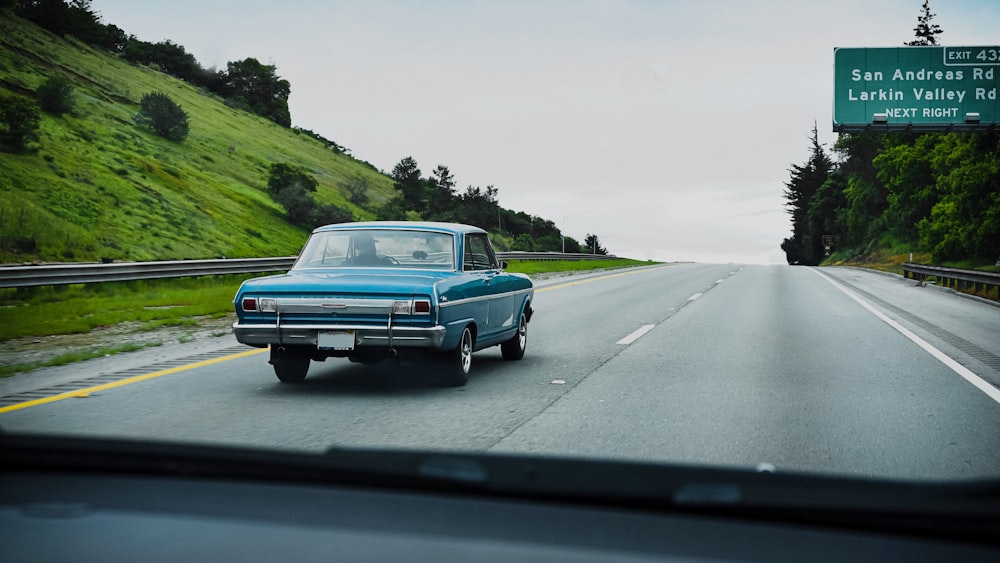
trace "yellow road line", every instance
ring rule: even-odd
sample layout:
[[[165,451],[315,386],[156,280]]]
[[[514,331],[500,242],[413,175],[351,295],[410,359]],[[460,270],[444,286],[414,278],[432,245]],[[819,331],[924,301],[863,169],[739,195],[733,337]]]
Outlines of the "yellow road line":
[[[637,269],[628,271],[575,281],[542,288],[534,290],[537,293],[557,289],[569,287],[619,277],[657,270],[670,267],[665,265],[657,267]]]
[[[0,414],[45,404],[69,398],[76,398],[85,397],[92,393],[106,390],[156,378],[222,362],[266,352],[268,348],[257,349],[176,367],[131,377],[108,383],[63,393],[38,399],[15,404],[0,408]]]

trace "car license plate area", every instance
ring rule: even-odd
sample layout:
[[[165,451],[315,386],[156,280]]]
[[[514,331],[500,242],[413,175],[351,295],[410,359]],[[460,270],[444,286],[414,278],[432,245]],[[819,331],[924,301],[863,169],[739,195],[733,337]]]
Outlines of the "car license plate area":
[[[355,335],[354,331],[319,331],[317,337],[317,348],[321,349],[344,350],[353,350],[355,346]]]

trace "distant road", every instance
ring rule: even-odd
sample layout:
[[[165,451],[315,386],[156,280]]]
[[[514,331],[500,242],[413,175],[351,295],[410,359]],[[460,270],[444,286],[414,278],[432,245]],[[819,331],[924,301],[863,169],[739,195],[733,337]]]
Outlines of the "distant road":
[[[1000,307],[882,274],[842,268],[676,264],[546,281],[538,287],[525,358],[520,362],[503,362],[497,348],[474,355],[472,378],[466,388],[441,388],[427,382],[405,366],[386,364],[373,368],[333,359],[313,365],[303,385],[279,385],[263,352],[227,359],[236,352],[253,352],[228,337],[196,344],[206,355],[165,365],[163,349],[78,365],[77,379],[128,368],[130,375],[154,374],[147,380],[99,390],[85,396],[0,413],[3,430],[93,434],[318,450],[333,446],[432,448],[609,457],[872,476],[943,479],[998,476],[1000,467]],[[28,389],[30,380],[0,382],[0,394]],[[36,374],[37,398],[55,395]],[[141,354],[159,354],[144,365]]]

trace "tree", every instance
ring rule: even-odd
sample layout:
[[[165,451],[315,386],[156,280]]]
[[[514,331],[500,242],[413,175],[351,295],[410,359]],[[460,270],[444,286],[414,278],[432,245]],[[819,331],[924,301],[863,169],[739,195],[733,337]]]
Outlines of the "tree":
[[[499,208],[497,200],[498,189],[491,185],[486,187],[485,190],[469,185],[460,198],[457,214],[458,221],[486,229],[491,225],[498,225],[499,213]]]
[[[597,255],[607,255],[607,250],[601,246],[597,235],[588,233],[585,238],[584,247],[580,249],[581,251]]]
[[[454,209],[458,198],[455,188],[455,182],[454,177],[446,165],[439,164],[432,173],[432,176],[428,182],[428,191],[425,217],[429,220],[451,221],[455,220]]]
[[[449,193],[454,193],[455,183],[454,177],[447,166],[439,164],[432,173],[432,178],[434,182],[434,185]]]
[[[315,203],[311,195],[317,189],[318,183],[314,178],[303,170],[293,165],[285,163],[276,163],[271,165],[268,180],[268,189],[273,199],[285,208],[289,221],[294,224],[305,225],[311,221],[314,216]]]
[[[804,165],[792,165],[791,176],[783,195],[787,201],[786,205],[792,217],[793,234],[791,238],[784,241],[781,246],[786,253],[786,259],[789,264],[801,263],[816,266],[821,260],[823,251],[822,244],[822,232],[816,233],[810,230],[809,212],[812,201],[820,187],[828,180],[834,164],[818,141],[818,130],[815,123],[811,139],[812,151],[810,157]]]
[[[152,63],[154,59],[153,44],[139,39],[133,35],[129,35],[124,42],[121,53],[125,60],[141,65],[147,65]]]
[[[104,25],[100,23],[100,19],[96,11],[93,10],[91,0],[70,0],[69,5],[69,11],[71,30],[72,34],[83,42],[93,45],[98,45],[102,43],[106,36],[106,30]]]
[[[20,0],[17,14],[58,35],[71,35],[86,43],[98,45],[105,39],[105,28],[100,22],[96,13],[92,8],[90,0],[72,0],[68,3],[63,0]]]
[[[287,100],[290,94],[290,82],[277,77],[275,65],[264,65],[252,57],[242,60],[227,63],[225,87],[225,96],[235,101],[237,106],[244,106],[252,112],[267,118],[285,127],[290,127],[291,123]]]
[[[317,191],[318,183],[314,177],[304,170],[291,164],[283,163],[271,164],[268,180],[268,190],[274,200],[285,208],[289,222],[311,229],[318,225],[347,222],[354,220],[352,212],[332,204],[320,204],[315,201],[313,194]]]
[[[897,136],[878,133],[866,133],[854,134],[844,133],[839,136],[833,149],[839,156],[838,173],[846,179],[846,186],[844,190],[844,207],[838,211],[842,227],[845,231],[841,240],[842,246],[857,247],[867,246],[882,233],[884,222],[884,214],[888,204],[888,194],[878,177],[878,172],[873,163],[883,146],[898,142]]]
[[[38,103],[42,110],[56,116],[71,112],[74,106],[73,91],[70,81],[63,77],[51,77],[39,86],[36,92],[38,99]]]
[[[311,223],[316,226],[329,224],[349,222],[354,220],[353,214],[349,211],[332,204],[316,205],[311,219]]]
[[[426,206],[426,196],[425,185],[420,176],[421,172],[416,162],[411,156],[404,158],[394,166],[391,175],[394,181],[394,187],[402,197],[402,202],[405,210],[419,213],[423,212]]]
[[[921,14],[918,18],[918,25],[914,29],[916,39],[904,44],[910,46],[934,46],[938,45],[936,37],[944,31],[936,24],[930,22],[937,15],[930,12],[929,0],[925,0],[922,6]]]
[[[358,205],[365,205],[369,199],[368,191],[369,187],[368,180],[361,176],[355,176],[348,180],[344,187],[349,194],[349,201]]]
[[[185,47],[167,40],[149,46],[149,60],[144,64],[155,64],[164,72],[188,82],[196,82],[205,72],[192,54],[186,52]]]
[[[128,42],[128,37],[125,31],[112,24],[108,24],[105,28],[104,37],[100,44],[100,46],[115,54],[124,53]]]
[[[159,135],[172,141],[180,141],[186,138],[189,130],[187,113],[167,95],[159,92],[152,92],[144,95],[140,103],[140,112],[134,116],[134,120],[140,125],[150,127]]]
[[[562,237],[561,246],[562,251],[566,253],[582,253],[584,251],[579,242],[575,239],[568,236]],[[542,251],[555,250],[553,248],[536,247],[535,251]]]
[[[917,242],[918,238],[917,224],[922,219],[929,216],[932,209],[940,200],[931,164],[931,156],[936,145],[945,138],[939,134],[925,134],[915,139],[914,143],[904,143],[883,149],[873,161],[879,181],[884,185],[887,192],[887,207],[885,211],[887,226],[905,242]]]
[[[840,211],[845,207],[845,192],[847,180],[835,170],[815,193],[811,201],[807,215],[808,231],[813,236],[821,239],[825,235],[834,235],[840,237],[841,233],[845,230],[842,223],[844,214]],[[824,249],[824,255],[828,255],[825,247],[827,242],[823,241]]]
[[[978,259],[992,263],[1000,250],[1000,137],[994,132],[968,135],[949,134],[941,136],[940,141],[927,157],[940,199],[917,225],[923,247],[931,251],[935,261]]]
[[[57,35],[72,34],[72,28],[70,12],[70,6],[62,0],[21,0],[19,4],[18,15],[35,23],[41,27]]]
[[[406,220],[406,210],[403,202],[403,198],[399,195],[395,195],[388,200],[381,206],[377,209],[376,213],[378,220],[389,221],[399,221]]]
[[[21,153],[28,152],[30,143],[39,141],[40,109],[33,101],[20,96],[0,95],[0,150],[12,153]]]

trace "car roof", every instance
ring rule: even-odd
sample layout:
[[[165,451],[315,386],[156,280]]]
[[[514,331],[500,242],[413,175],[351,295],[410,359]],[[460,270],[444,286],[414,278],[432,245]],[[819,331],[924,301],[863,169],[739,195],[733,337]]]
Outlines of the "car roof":
[[[485,233],[486,231],[478,227],[463,224],[455,223],[420,221],[369,221],[365,222],[354,222],[333,224],[317,227],[313,232],[325,232],[339,230],[374,229],[415,230],[430,231],[454,234],[471,233]]]

